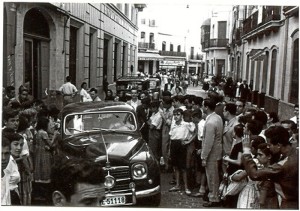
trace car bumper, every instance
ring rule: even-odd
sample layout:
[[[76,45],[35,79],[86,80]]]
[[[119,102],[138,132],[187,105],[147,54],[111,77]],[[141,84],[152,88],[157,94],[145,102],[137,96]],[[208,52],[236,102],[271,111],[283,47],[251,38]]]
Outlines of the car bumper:
[[[137,199],[146,197],[155,195],[160,193],[161,191],[161,186],[159,185],[155,187],[154,188],[145,190],[139,191],[136,192],[136,197]]]

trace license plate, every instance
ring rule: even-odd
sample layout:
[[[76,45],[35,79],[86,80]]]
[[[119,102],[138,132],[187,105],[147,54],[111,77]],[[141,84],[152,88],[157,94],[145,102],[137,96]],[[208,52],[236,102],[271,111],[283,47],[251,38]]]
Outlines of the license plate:
[[[114,197],[109,197],[105,198],[102,202],[102,206],[107,206],[122,205],[126,204],[126,197],[124,196],[112,196]]]

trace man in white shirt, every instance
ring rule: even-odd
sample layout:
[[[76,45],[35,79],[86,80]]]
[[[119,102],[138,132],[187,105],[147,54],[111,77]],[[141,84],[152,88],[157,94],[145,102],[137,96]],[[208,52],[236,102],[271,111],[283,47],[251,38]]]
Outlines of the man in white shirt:
[[[184,181],[185,193],[190,196],[191,192],[189,188],[188,189],[187,176],[186,162],[187,154],[187,146],[186,144],[191,133],[193,133],[195,128],[191,128],[189,123],[184,121],[183,118],[183,110],[178,108],[173,110],[173,115],[175,123],[171,125],[170,133],[169,131],[171,141],[170,152],[171,161],[173,168],[174,166],[176,181],[176,186],[172,187],[169,191],[172,192],[181,190],[180,189],[180,173],[182,173],[183,183]]]
[[[76,86],[71,83],[71,78],[72,77],[68,76],[66,78],[66,83],[62,85],[59,89],[59,90],[62,94],[64,99],[64,105],[66,105],[73,102],[73,99],[75,95],[76,95],[78,91],[76,87]]]
[[[141,103],[141,102],[138,98],[138,94],[137,89],[134,89],[134,87],[131,91],[131,100],[127,101],[127,104],[131,105],[135,110],[136,111],[137,106],[142,104]]]
[[[96,88],[91,88],[90,91],[90,95],[92,99],[92,101],[101,101],[100,97],[98,95],[97,97],[97,92],[98,92]]]

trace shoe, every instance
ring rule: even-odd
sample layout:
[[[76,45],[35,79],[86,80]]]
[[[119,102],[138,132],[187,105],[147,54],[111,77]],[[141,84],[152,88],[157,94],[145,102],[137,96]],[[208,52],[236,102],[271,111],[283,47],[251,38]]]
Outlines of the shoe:
[[[175,186],[170,189],[169,188],[169,192],[175,192],[180,191],[180,187]]]
[[[191,195],[191,191],[189,189],[185,189],[185,194],[187,195]]]
[[[204,195],[199,192],[198,192],[196,193],[191,194],[191,196],[196,197],[202,197]]]
[[[203,207],[220,207],[221,205],[221,203],[219,202],[207,202],[203,204]]]
[[[175,185],[176,183],[177,182],[173,180],[168,183],[171,185]]]
[[[208,202],[209,200],[207,193],[206,195],[205,193],[202,197],[203,201],[204,201]]]

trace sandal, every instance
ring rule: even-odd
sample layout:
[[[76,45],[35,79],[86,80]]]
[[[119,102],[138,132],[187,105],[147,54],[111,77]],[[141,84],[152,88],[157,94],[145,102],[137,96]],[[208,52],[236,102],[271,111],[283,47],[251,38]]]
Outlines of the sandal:
[[[170,189],[169,188],[169,192],[176,192],[180,190],[180,187],[175,186]]]

